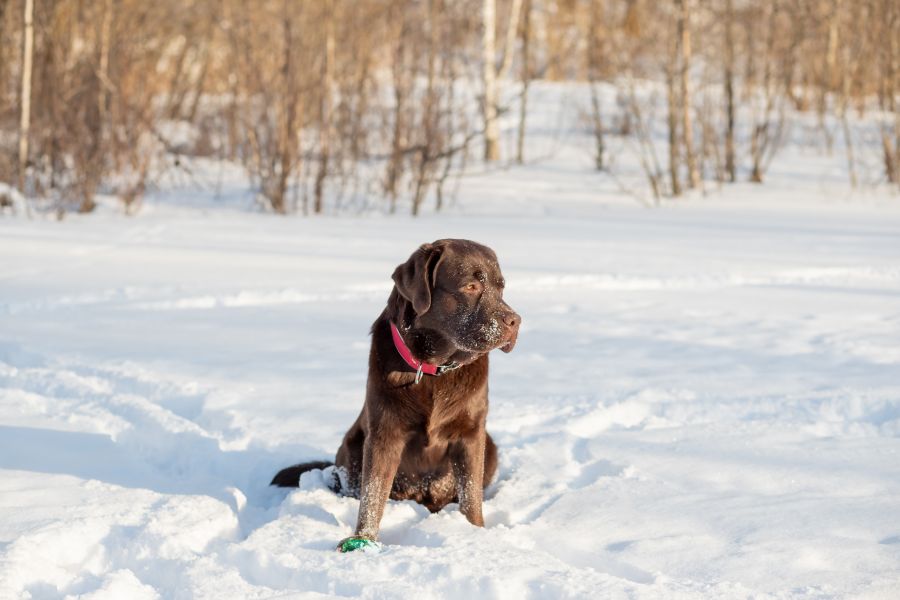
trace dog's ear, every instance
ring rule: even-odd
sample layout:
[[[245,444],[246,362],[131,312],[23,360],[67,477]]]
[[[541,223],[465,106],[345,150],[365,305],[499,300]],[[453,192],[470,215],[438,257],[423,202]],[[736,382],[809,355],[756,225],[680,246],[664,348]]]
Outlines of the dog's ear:
[[[406,262],[398,266],[393,273],[392,278],[400,295],[412,303],[413,308],[418,315],[422,315],[430,309],[437,265],[443,257],[443,247],[437,244],[424,244],[415,251]]]

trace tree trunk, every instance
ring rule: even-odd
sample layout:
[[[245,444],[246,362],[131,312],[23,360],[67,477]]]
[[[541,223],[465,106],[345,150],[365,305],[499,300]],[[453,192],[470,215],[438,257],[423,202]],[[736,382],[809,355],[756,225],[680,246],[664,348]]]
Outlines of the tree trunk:
[[[521,71],[522,87],[518,128],[516,162],[521,165],[524,161],[524,141],[526,133],[527,104],[528,92],[531,79],[530,49],[531,27],[531,18],[532,0],[525,0],[523,29],[522,32],[522,66]]]
[[[601,0],[591,0],[587,51],[588,55],[587,65],[588,77],[591,95],[592,120],[595,142],[595,166],[597,170],[603,170],[605,166],[604,158],[605,152],[604,125],[600,99],[597,86],[600,76],[600,64],[602,57],[598,30],[601,26],[602,14]]]
[[[725,71],[724,75],[726,124],[725,139],[725,168],[728,179],[732,183],[736,182],[735,141],[735,105],[734,82],[734,40],[733,23],[734,19],[733,0],[726,0],[725,35]]]
[[[456,104],[455,90],[457,77],[457,68],[453,53],[452,41],[447,33],[447,28],[453,26],[445,23],[441,35],[437,39],[443,40],[441,51],[443,58],[442,63],[442,77],[447,89],[441,98],[445,104],[442,110],[444,115],[443,132],[446,148],[443,166],[435,181],[435,210],[440,211],[444,205],[444,191],[446,183],[456,162],[457,155],[461,156],[459,163],[460,171],[464,170],[465,158],[468,151],[468,136],[464,137],[463,143],[459,149],[454,149],[457,126],[457,121],[454,117],[454,111]],[[442,11],[446,10],[448,0],[441,0],[440,6]],[[464,118],[459,120],[465,122]]]
[[[484,125],[484,159],[490,162],[499,160],[499,134],[497,120],[497,99],[495,53],[495,0],[483,0],[482,20],[483,32],[483,78],[484,96],[483,103]]]
[[[0,44],[0,94],[5,94],[6,68],[7,66],[5,53],[6,49],[3,44]],[[8,4],[8,0],[0,0],[0,31],[4,31],[4,24],[6,13],[6,9]]]
[[[829,91],[835,90],[838,84],[837,61],[837,52],[839,45],[839,19],[841,12],[842,0],[832,0],[831,5],[831,13],[828,20],[828,32],[826,56],[826,60],[825,79],[822,91],[823,95]]]
[[[504,47],[503,59],[497,75],[497,79],[502,80],[506,78],[511,68],[514,51],[515,38],[518,31],[518,24],[522,10],[523,0],[512,0],[510,11],[509,21],[507,26]]]
[[[276,213],[283,214],[288,213],[287,196],[287,190],[290,174],[294,167],[294,152],[296,145],[295,121],[298,98],[297,98],[292,57],[293,35],[293,25],[286,0],[283,24],[283,39],[284,51],[282,67],[283,79],[283,91],[280,130],[278,134],[279,143],[277,175],[275,179],[275,187],[271,199],[272,208]]]
[[[900,111],[895,101],[898,79],[897,66],[895,62],[898,55],[898,47],[897,36],[892,34],[900,18],[900,13],[897,9],[896,3],[888,3],[883,16],[887,33],[887,41],[881,45],[880,53],[882,65],[879,71],[879,100],[880,108],[889,113],[893,113],[894,118],[892,125],[886,118],[880,127],[881,131],[882,154],[885,176],[888,182],[894,184],[900,184]]]
[[[666,79],[667,101],[668,146],[669,154],[669,168],[671,195],[676,197],[681,195],[681,187],[679,177],[679,152],[678,123],[678,102],[675,78],[676,74],[677,58],[676,48],[678,44],[674,37],[670,35],[670,41],[666,61],[665,75]]]
[[[669,158],[669,169],[671,184],[671,195],[676,197],[681,195],[681,189],[678,170],[679,166],[679,155],[678,132],[677,117],[676,113],[677,109],[677,101],[676,97],[674,76],[670,71],[667,76],[668,134]]]
[[[761,164],[762,158],[761,140],[765,131],[765,125],[756,124],[754,127],[751,139],[751,148],[752,164],[750,177],[750,181],[754,183],[762,183],[763,180]]]
[[[322,95],[320,111],[320,138],[319,149],[320,155],[319,166],[314,185],[314,214],[321,214],[323,207],[323,193],[324,183],[327,176],[330,150],[332,101],[331,96],[333,85],[333,70],[335,45],[334,36],[335,21],[333,0],[325,0],[326,24],[323,64],[322,69]]]
[[[34,5],[33,0],[25,0],[24,4],[23,27],[23,53],[21,83],[21,105],[18,154],[19,180],[19,189],[25,195],[26,172],[28,164],[31,102],[32,76],[34,44],[34,32],[33,23]]]
[[[98,104],[99,120],[102,128],[106,118],[108,100],[109,80],[109,62],[111,39],[111,32],[113,13],[113,0],[105,0],[101,25],[99,67],[98,71],[99,83]]]
[[[761,118],[755,121],[751,138],[750,150],[752,162],[750,181],[754,183],[762,183],[765,167],[765,158],[775,141],[776,133],[773,129],[771,119],[776,97],[775,82],[777,77],[773,71],[775,61],[776,29],[777,20],[782,7],[774,0],[764,6],[766,34],[765,49],[762,59],[763,70],[761,86],[764,94]]]
[[[398,188],[403,168],[403,152],[405,143],[406,127],[405,123],[406,113],[406,100],[408,84],[405,71],[406,53],[406,46],[409,29],[404,15],[400,14],[398,18],[402,20],[400,28],[392,66],[393,75],[394,99],[391,150],[391,155],[388,161],[384,189],[390,200],[390,214],[396,211]]]
[[[690,82],[691,46],[689,0],[675,0],[680,9],[678,19],[679,38],[681,53],[681,70],[680,68],[682,127],[682,131],[685,154],[685,160],[689,175],[688,186],[693,189],[700,187],[700,177],[694,150],[693,130],[691,113],[692,109],[692,95]]]
[[[434,167],[435,155],[440,152],[437,147],[439,134],[437,130],[440,109],[435,86],[438,47],[438,25],[441,16],[436,0],[428,0],[427,7],[428,14],[427,19],[429,35],[428,40],[428,46],[425,96],[422,108],[421,121],[422,140],[412,206],[412,216],[418,216],[420,209],[433,178],[432,173]]]

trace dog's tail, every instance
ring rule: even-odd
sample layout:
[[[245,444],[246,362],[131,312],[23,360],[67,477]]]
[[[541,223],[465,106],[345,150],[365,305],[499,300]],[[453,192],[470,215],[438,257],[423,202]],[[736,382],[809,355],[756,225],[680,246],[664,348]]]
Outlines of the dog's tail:
[[[334,462],[324,461],[313,461],[295,465],[281,470],[275,475],[270,484],[279,487],[298,487],[300,476],[304,473],[316,469],[323,469],[330,466],[333,466]]]

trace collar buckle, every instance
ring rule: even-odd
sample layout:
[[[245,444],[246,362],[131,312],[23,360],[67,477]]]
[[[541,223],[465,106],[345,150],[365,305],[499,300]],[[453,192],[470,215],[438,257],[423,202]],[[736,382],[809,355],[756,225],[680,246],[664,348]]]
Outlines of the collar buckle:
[[[436,370],[438,375],[457,369],[462,366],[456,362],[452,362],[445,365],[438,366]]]

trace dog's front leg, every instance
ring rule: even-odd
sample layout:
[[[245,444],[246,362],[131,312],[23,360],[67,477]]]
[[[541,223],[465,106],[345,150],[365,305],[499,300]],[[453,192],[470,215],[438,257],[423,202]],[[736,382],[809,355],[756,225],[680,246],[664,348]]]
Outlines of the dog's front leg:
[[[373,540],[377,538],[381,519],[400,461],[405,441],[403,437],[393,432],[385,432],[375,429],[366,437],[363,455],[363,468],[360,492],[360,505],[355,536]]]
[[[457,482],[457,490],[459,498],[460,510],[473,525],[484,527],[484,522],[482,512],[483,497],[485,445],[486,433],[481,427],[478,431],[457,441],[451,448],[451,456],[452,466]]]

